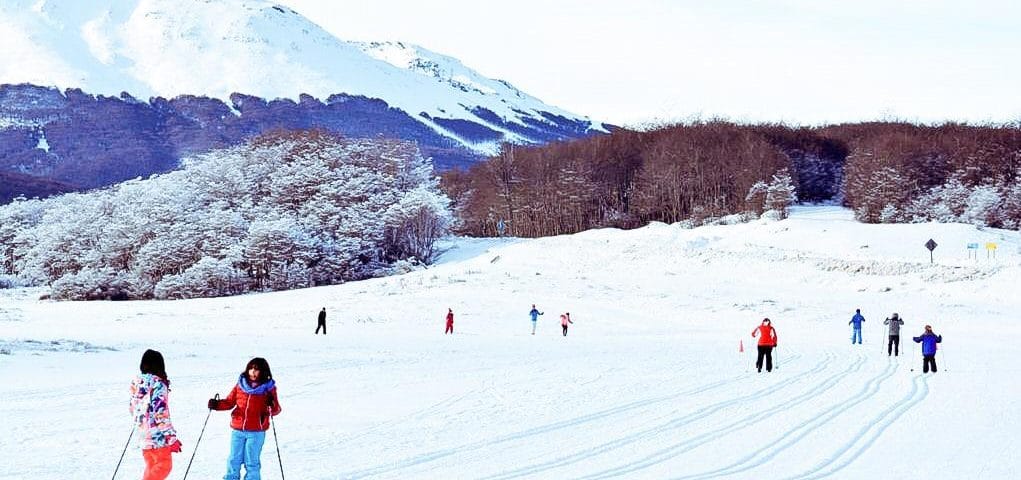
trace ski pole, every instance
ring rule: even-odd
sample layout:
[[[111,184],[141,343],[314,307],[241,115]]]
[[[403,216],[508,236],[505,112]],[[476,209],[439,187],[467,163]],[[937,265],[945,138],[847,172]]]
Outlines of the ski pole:
[[[281,475],[281,480],[284,480],[284,470],[282,464],[282,460],[280,452],[279,445],[278,436],[275,427],[275,422],[273,422],[273,416],[271,412],[270,416],[270,420],[271,426],[273,430],[274,440],[278,457],[278,462],[280,467]]]
[[[943,355],[944,371],[949,371],[948,362],[948,358],[945,352],[945,346],[944,346],[940,349],[943,351]]]
[[[912,340],[913,347],[912,350],[912,356],[913,358],[916,356],[917,346],[917,342],[914,342],[913,338]],[[910,371],[912,372],[914,371],[913,367],[911,367]]]
[[[737,338],[737,351],[739,362],[744,365],[744,373],[748,373],[748,364],[745,360],[747,355],[744,354],[744,338]]]
[[[129,436],[127,441],[122,452],[122,453],[113,473],[111,480],[115,479],[129,444],[135,430],[135,426],[134,425],[129,433]]]
[[[186,479],[190,470],[190,468],[197,452],[199,444],[200,443],[210,416],[213,409],[209,409],[207,416],[204,422],[197,441],[193,449],[193,453],[190,459],[185,472],[182,480]],[[219,395],[218,393],[214,395],[214,400],[219,400]]]

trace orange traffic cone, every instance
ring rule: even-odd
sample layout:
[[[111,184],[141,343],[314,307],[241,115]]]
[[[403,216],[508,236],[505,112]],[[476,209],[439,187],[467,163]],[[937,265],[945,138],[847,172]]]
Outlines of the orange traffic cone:
[[[739,348],[739,352],[744,352],[743,344],[743,340],[744,339],[740,340]]]

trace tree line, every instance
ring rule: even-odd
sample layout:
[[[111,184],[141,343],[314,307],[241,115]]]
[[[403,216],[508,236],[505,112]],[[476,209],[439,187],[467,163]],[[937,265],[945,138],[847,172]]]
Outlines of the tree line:
[[[845,167],[844,202],[854,210],[858,219],[869,223],[918,222],[960,222],[978,225],[1014,229],[1021,227],[1021,128],[1017,125],[989,126],[974,126],[952,123],[934,126],[923,126],[900,123],[868,123],[825,128],[820,133],[842,140],[850,148]]]
[[[442,175],[442,188],[454,202],[459,233],[475,236],[509,235],[527,237],[556,235],[603,227],[634,228],[653,222],[704,224],[737,214],[748,220],[766,212],[783,217],[790,202],[834,202],[851,207],[861,222],[959,221],[997,227],[1018,228],[1021,218],[1021,187],[1018,182],[1021,153],[1021,129],[1016,125],[968,125],[952,123],[931,126],[897,122],[878,122],[810,127],[792,127],[780,124],[743,125],[715,120],[667,126],[646,131],[616,130],[612,134],[538,146],[505,146],[498,155],[464,170],[447,171]]]

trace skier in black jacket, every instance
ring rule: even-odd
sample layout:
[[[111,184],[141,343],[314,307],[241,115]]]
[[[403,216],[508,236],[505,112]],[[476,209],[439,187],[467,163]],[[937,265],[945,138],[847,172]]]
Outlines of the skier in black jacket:
[[[318,315],[317,328],[314,334],[318,334],[320,329],[322,329],[323,334],[326,335],[326,311],[324,306]]]

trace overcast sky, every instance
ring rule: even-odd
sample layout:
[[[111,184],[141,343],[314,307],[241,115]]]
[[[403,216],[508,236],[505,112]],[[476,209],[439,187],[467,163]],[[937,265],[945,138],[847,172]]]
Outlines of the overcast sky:
[[[483,0],[279,0],[344,40],[406,41],[456,58],[486,76],[503,79],[546,102],[598,120],[629,126],[695,118],[723,117],[737,121],[784,121],[796,125],[879,119],[900,119],[925,123],[949,120],[1006,122],[1021,120],[1021,2],[994,0],[542,0],[487,1]]]

